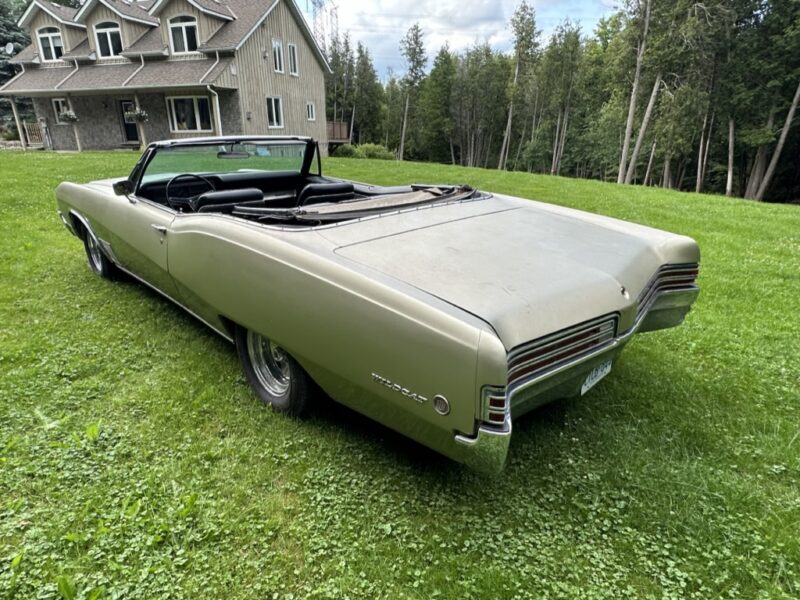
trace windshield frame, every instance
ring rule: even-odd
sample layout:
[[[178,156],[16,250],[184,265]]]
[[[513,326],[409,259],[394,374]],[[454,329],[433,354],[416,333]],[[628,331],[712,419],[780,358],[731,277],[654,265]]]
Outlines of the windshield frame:
[[[311,166],[316,152],[319,158],[319,144],[312,138],[289,136],[232,136],[230,137],[199,138],[180,140],[171,140],[152,143],[137,162],[128,178],[136,196],[141,188],[145,184],[144,179],[148,166],[161,149],[170,149],[182,146],[217,146],[227,144],[243,144],[250,143],[262,145],[271,143],[277,145],[302,142],[306,144],[299,174],[303,178],[309,175]],[[319,175],[322,175],[321,163],[318,157]]]

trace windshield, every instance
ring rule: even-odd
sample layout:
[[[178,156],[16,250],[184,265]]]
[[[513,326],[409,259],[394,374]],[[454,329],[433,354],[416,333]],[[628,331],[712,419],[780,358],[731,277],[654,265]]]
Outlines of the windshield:
[[[169,179],[179,174],[190,173],[205,175],[244,172],[301,172],[307,145],[301,141],[295,142],[291,141],[271,142],[246,141],[214,144],[182,145],[159,148],[146,167],[142,179],[143,183]]]

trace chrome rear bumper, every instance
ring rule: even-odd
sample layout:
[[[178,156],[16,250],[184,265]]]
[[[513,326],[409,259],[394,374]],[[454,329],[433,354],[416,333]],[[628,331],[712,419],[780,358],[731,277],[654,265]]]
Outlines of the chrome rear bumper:
[[[516,384],[509,392],[510,412],[502,426],[494,427],[481,424],[474,436],[456,435],[455,440],[457,448],[458,460],[479,471],[497,473],[503,469],[508,451],[512,429],[512,419],[555,399],[577,395],[588,374],[597,366],[604,362],[615,358],[634,334],[676,326],[682,322],[699,294],[699,287],[693,286],[687,289],[661,291],[629,329],[599,347],[576,358]]]

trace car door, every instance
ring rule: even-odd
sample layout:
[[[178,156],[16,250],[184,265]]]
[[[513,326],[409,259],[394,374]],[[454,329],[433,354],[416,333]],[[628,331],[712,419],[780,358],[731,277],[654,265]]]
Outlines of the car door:
[[[136,196],[117,196],[106,222],[107,239],[114,257],[125,269],[173,299],[178,300],[176,287],[168,272],[167,255],[170,228],[176,213],[170,208]]]

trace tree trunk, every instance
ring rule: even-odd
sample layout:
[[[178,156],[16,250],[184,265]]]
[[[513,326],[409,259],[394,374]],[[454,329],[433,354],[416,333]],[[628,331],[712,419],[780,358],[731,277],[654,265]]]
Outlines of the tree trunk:
[[[706,175],[708,168],[708,162],[710,151],[710,143],[712,136],[715,119],[715,113],[713,110],[712,113],[709,125],[708,132],[706,136],[705,147],[703,158],[700,181],[700,192],[702,192]]]
[[[518,52],[517,54],[511,99],[510,98],[509,106],[508,117],[499,159],[498,164],[498,169],[505,169],[509,150],[510,148],[510,139],[513,115],[514,103],[514,97],[518,80],[520,67],[520,57]]]
[[[728,165],[726,185],[726,196],[731,197],[733,194],[734,160],[734,143],[735,123],[733,117],[729,117],[728,132]]]
[[[561,130],[562,116],[562,112],[563,111],[559,110],[554,137],[551,166],[550,174],[554,176],[556,166],[560,135]]]
[[[450,137],[449,144],[450,145],[451,163],[452,165],[456,165],[454,150],[453,141],[452,142],[452,137]]]
[[[699,193],[702,187],[702,181],[703,159],[705,147],[706,132],[706,128],[708,121],[708,110],[706,110],[702,126],[697,162],[697,174],[696,179],[695,192]]]
[[[662,184],[663,188],[668,189],[672,187],[671,176],[671,157],[667,155],[664,160],[664,167],[662,180]]]
[[[524,122],[523,129],[519,142],[513,165],[512,166],[512,170],[516,170],[518,162],[520,156],[524,141],[526,133],[527,122]]]
[[[409,106],[409,100],[410,94],[407,94],[406,99],[403,120],[401,135],[401,140],[399,154],[399,160],[403,161],[404,157],[404,147],[406,131],[408,110]]]
[[[624,182],[626,184],[631,184],[634,177],[639,155],[659,91],[661,79],[661,74],[659,73],[656,78],[641,125],[633,152],[631,156]]]
[[[647,0],[643,35],[638,49],[636,65],[627,118],[626,127],[619,167],[618,172],[617,183],[621,184],[625,181],[626,173],[626,168],[634,120],[639,86],[644,53],[646,48],[647,35],[649,26],[651,0]]]
[[[778,162],[796,111],[798,103],[800,100],[800,82],[799,82],[791,105],[784,124],[776,147],[774,151],[765,175],[759,186],[755,196],[755,200],[762,201],[765,193],[771,183]]]
[[[564,112],[564,117],[561,130],[559,145],[556,164],[555,174],[559,176],[560,172],[567,130],[569,117],[569,111],[568,107],[565,107]]]
[[[650,178],[655,155],[656,145],[656,141],[654,141],[652,145],[651,151],[643,183],[646,187]]]
[[[745,194],[745,198],[754,199],[757,191],[759,187],[765,171],[767,159],[766,154],[767,150],[766,145],[761,145],[758,149],[752,167]],[[773,127],[775,111],[774,109],[770,109],[767,125],[767,129],[771,131]]]

